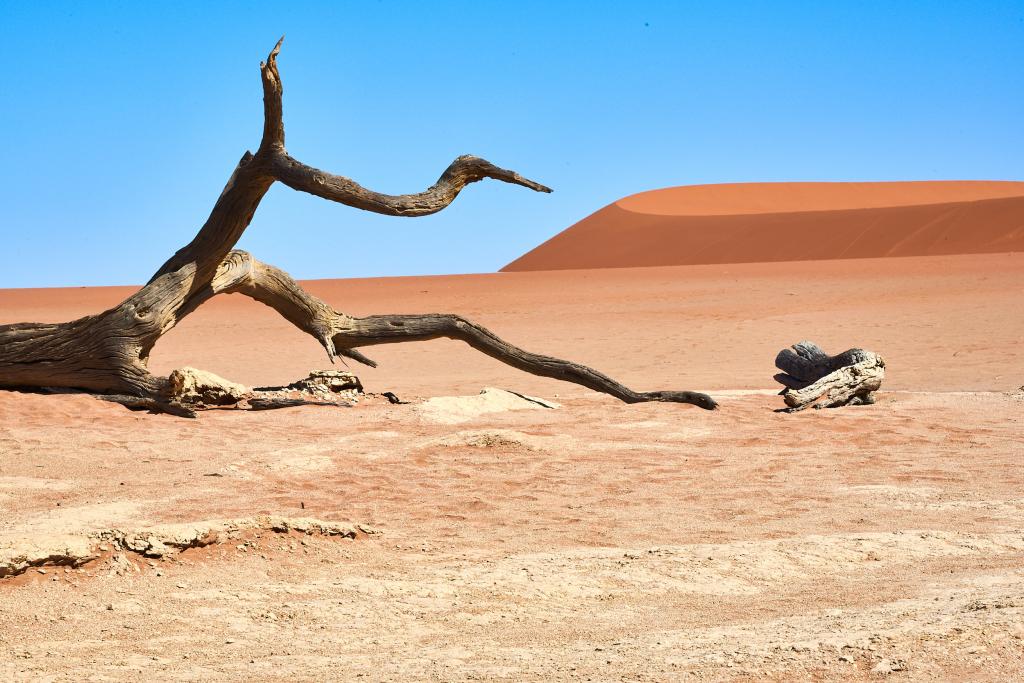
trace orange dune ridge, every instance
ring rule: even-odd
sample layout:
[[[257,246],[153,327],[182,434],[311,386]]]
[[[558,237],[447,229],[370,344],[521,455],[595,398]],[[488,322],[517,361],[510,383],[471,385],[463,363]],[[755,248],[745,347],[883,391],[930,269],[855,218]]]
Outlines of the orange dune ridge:
[[[649,191],[626,197],[592,214],[505,266],[502,271],[523,271],[789,261],[1014,252],[1024,250],[1024,182],[998,181],[924,181],[912,182],[747,183],[686,186]]]

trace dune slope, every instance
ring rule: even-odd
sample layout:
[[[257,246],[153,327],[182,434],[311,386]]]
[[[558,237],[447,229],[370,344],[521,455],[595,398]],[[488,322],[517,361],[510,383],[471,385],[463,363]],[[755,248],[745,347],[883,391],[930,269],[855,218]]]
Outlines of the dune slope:
[[[594,213],[504,267],[502,271],[521,271],[682,265],[1010,252],[1024,250],[1024,182],[935,181],[929,182],[841,183],[763,183],[689,186],[656,190],[626,197]]]

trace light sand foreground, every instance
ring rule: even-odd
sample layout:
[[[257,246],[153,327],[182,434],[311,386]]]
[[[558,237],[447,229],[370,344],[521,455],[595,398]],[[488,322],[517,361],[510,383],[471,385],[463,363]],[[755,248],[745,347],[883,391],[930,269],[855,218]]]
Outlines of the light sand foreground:
[[[193,421],[139,414],[86,397],[0,393],[0,548],[45,546],[98,556],[79,569],[49,566],[0,580],[0,679],[113,679],[562,680],[793,679],[1011,680],[1024,670],[1024,426],[1024,323],[1018,311],[1024,288],[1024,255],[993,255],[320,282],[309,287],[340,309],[355,313],[453,311],[477,320],[524,347],[592,364],[637,389],[707,389],[723,406],[715,413],[678,405],[626,405],[570,385],[523,375],[447,341],[368,350],[382,369],[359,371],[370,391],[392,390],[414,403],[397,406],[370,401],[353,408],[302,408],[262,413],[210,412]],[[287,381],[326,364],[315,344],[256,303],[229,297],[201,309],[160,343],[153,362],[161,372],[188,363],[249,384]],[[782,415],[770,381],[775,352],[805,337],[833,352],[858,344],[885,355],[890,376],[876,406]],[[0,321],[66,319],[114,304],[127,290],[2,291]],[[451,424],[421,404],[427,397],[476,393],[488,385],[558,400],[562,408],[492,412]],[[191,533],[199,547],[150,558],[125,547],[125,538],[160,541]],[[341,523],[331,531],[301,518]],[[309,531],[284,531],[282,517]]]

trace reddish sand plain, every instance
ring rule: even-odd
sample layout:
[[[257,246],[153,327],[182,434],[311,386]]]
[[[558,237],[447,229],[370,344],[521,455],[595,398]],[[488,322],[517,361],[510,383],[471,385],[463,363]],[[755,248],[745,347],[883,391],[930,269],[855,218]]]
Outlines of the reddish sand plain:
[[[576,386],[525,375],[450,341],[369,348],[382,367],[357,369],[369,391],[395,391],[408,405],[368,401],[353,408],[306,407],[267,412],[213,411],[193,421],[133,412],[86,396],[0,393],[0,561],[21,551],[45,564],[0,581],[0,679],[386,680],[873,680],[1011,680],[1024,670],[1024,474],[1021,459],[1024,366],[1024,254],[991,254],[308,282],[308,289],[351,314],[451,311],[479,321],[516,344],[593,365],[635,388],[708,390],[723,406],[718,412],[667,404],[626,405]],[[329,365],[317,344],[261,305],[235,294],[209,302],[159,343],[151,363],[160,372],[190,364],[251,385],[286,382]],[[786,415],[772,381],[774,353],[799,339],[813,339],[832,353],[859,344],[885,356],[889,374],[876,406]],[[117,303],[129,288],[0,291],[0,322],[71,319]],[[475,394],[488,385],[555,399],[563,406],[455,416],[429,409],[428,397]],[[356,538],[276,531],[267,515],[364,525]],[[109,541],[114,530],[161,542],[191,538],[198,547],[148,558]],[[79,568],[51,566],[83,552],[98,557]]]
[[[504,271],[518,271],[786,261],[1024,251],[1024,183],[1005,181],[922,181],[916,182],[760,183],[683,186],[645,192],[621,199],[587,217],[504,267]]]

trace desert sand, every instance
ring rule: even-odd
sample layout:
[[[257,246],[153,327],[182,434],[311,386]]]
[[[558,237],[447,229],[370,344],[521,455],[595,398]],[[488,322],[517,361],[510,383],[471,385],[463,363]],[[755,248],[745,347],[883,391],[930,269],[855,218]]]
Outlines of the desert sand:
[[[756,183],[683,186],[650,191],[626,197],[590,215],[504,267],[503,271],[517,271],[733,263],[1011,252],[1024,250],[1024,183],[1007,181],[921,181],[907,182]]]
[[[270,412],[210,411],[193,420],[139,413],[86,396],[0,392],[0,568],[0,677],[6,680],[633,680],[1010,680],[1024,671],[1024,425],[1023,254],[988,254],[308,282],[307,288],[353,314],[449,311],[469,316],[523,347],[591,364],[636,389],[708,390],[723,406],[715,413],[673,404],[626,405],[579,387],[522,374],[451,341],[368,348],[381,367],[356,369],[369,392],[394,391],[408,404],[368,399],[353,407],[303,407]],[[151,363],[158,371],[191,364],[250,385],[286,382],[330,366],[316,343],[258,304],[234,294],[208,303],[159,342]],[[780,415],[772,379],[774,353],[800,339],[812,339],[833,353],[858,344],[885,356],[889,374],[875,406]],[[70,319],[117,303],[130,288],[0,291],[0,322]],[[559,404],[558,408],[486,398],[484,386],[531,394]]]

